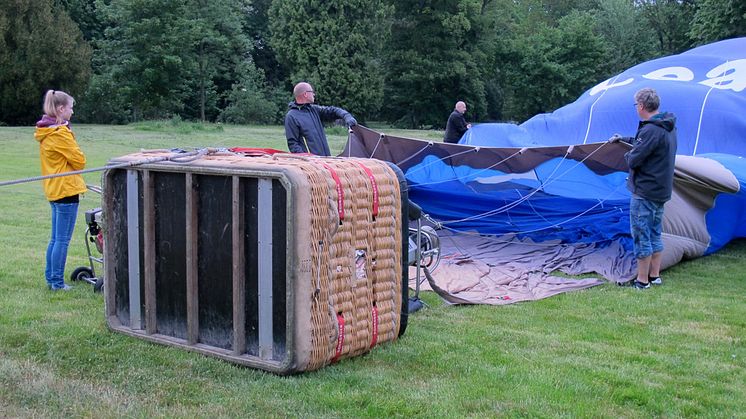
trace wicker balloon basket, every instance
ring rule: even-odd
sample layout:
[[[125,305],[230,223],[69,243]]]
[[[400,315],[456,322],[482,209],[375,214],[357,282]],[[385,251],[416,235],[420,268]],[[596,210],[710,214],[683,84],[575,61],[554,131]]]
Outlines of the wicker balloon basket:
[[[107,226],[104,241],[106,316],[110,329],[138,338],[195,351],[247,366],[281,374],[314,370],[343,359],[364,354],[376,346],[396,339],[406,326],[406,285],[403,278],[402,196],[399,177],[387,163],[370,159],[299,156],[284,153],[249,157],[232,153],[214,153],[187,160],[171,157],[172,152],[140,152],[111,160],[121,167],[104,173],[103,206]],[[130,161],[133,166],[120,168]]]

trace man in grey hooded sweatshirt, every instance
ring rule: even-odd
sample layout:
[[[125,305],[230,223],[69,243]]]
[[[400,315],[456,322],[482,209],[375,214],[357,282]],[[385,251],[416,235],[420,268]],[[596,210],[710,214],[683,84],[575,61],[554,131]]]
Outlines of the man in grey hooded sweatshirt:
[[[289,151],[293,153],[309,153],[322,156],[331,156],[330,150],[322,122],[332,122],[340,118],[349,127],[356,125],[357,121],[350,113],[343,109],[331,106],[321,106],[314,104],[315,98],[315,93],[312,86],[306,82],[301,82],[295,85],[293,92],[295,100],[289,103],[289,109],[285,117],[285,131]]]
[[[663,247],[662,238],[662,219],[665,202],[671,199],[673,184],[674,166],[677,147],[676,118],[673,114],[659,111],[660,99],[656,91],[650,88],[643,88],[634,94],[634,105],[641,120],[636,135],[632,141],[632,149],[624,155],[629,168],[627,187],[632,193],[630,204],[630,226],[634,244],[634,250],[638,265],[637,276],[631,285],[638,289],[648,289],[651,283],[658,285],[662,284],[660,277],[661,258]]]

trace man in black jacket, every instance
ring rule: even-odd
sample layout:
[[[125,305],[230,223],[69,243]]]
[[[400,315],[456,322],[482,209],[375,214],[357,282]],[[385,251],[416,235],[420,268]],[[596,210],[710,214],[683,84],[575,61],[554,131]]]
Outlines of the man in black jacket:
[[[331,154],[322,122],[332,122],[341,118],[348,127],[356,125],[356,120],[350,113],[343,109],[331,106],[321,106],[314,104],[315,93],[311,85],[306,82],[301,82],[295,85],[293,92],[295,100],[289,103],[289,109],[285,117],[285,132],[289,151],[293,153],[310,153],[322,156],[330,156]]]
[[[671,199],[673,184],[674,166],[677,147],[676,118],[672,113],[658,111],[660,100],[655,90],[647,87],[636,92],[634,97],[636,110],[641,120],[635,137],[632,142],[633,148],[624,155],[629,168],[629,176],[627,180],[627,187],[632,193],[630,204],[630,224],[634,245],[635,256],[637,260],[637,277],[633,282],[634,288],[647,289],[651,283],[658,285],[662,284],[660,277],[661,258],[663,247],[662,238],[662,220],[664,204]]]
[[[465,102],[461,101],[457,101],[454,111],[450,115],[448,119],[444,136],[444,142],[451,143],[457,143],[466,131],[471,128],[471,124],[467,123],[465,119],[464,114],[467,108]]]

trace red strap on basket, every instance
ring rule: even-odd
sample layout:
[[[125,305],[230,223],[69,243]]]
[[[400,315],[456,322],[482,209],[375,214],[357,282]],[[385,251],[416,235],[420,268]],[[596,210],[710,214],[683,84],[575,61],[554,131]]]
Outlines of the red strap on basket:
[[[376,345],[378,336],[378,326],[379,321],[378,316],[378,311],[376,306],[374,305],[372,308],[372,337],[371,341],[370,348],[372,348]]]
[[[322,163],[325,168],[330,171],[332,177],[336,184],[336,188],[338,197],[337,202],[340,221],[344,221],[344,191],[342,187],[340,178],[334,169],[325,163]]]
[[[373,194],[373,217],[376,217],[378,215],[379,207],[379,193],[376,181],[374,176],[370,169],[362,163],[358,161],[358,163],[366,173],[371,183],[372,190]]]
[[[344,342],[344,335],[345,321],[343,315],[340,313],[337,314],[338,330],[338,338],[335,355],[331,360],[331,364],[332,363],[336,362],[339,358],[341,356]]]
[[[272,155],[278,153],[288,153],[285,151],[268,148],[257,148],[239,147],[235,147],[228,150],[235,153],[241,153],[247,156],[255,156]]]

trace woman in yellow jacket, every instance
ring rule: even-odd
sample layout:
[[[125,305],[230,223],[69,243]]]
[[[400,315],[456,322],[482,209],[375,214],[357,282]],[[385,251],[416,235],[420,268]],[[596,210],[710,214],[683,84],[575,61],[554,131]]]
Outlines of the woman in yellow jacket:
[[[59,174],[83,169],[86,162],[85,156],[80,149],[70,128],[69,121],[73,113],[74,99],[65,92],[50,90],[46,93],[43,107],[44,115],[36,124],[35,137],[39,144],[42,175]],[[64,272],[68,248],[76,222],[80,194],[86,192],[86,186],[81,174],[44,179],[44,192],[51,206],[52,226],[50,241],[47,248],[45,274],[48,287],[54,291],[71,289],[64,281]]]

